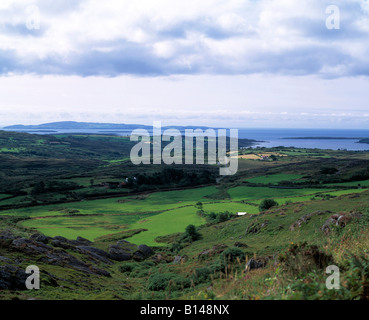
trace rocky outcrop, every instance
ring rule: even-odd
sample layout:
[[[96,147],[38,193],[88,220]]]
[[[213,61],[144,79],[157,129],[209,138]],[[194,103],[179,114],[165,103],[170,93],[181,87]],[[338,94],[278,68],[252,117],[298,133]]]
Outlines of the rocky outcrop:
[[[22,290],[26,289],[25,284],[26,280],[29,275],[26,274],[25,271],[17,267],[10,265],[3,265],[5,266],[0,266],[0,290]]]
[[[205,250],[201,252],[198,256],[198,259],[203,260],[201,259],[206,259],[215,255],[217,255],[223,252],[229,246],[222,244],[218,244],[216,245],[215,245],[210,249]]]
[[[258,223],[254,223],[249,226],[245,231],[245,235],[250,234],[254,234],[258,233],[269,224],[269,220],[265,220],[265,221]]]
[[[258,260],[251,258],[253,259],[248,260],[247,264],[246,262],[245,270],[243,271],[247,272],[255,269],[264,268],[266,266],[267,262],[267,260],[265,259],[256,259]]]
[[[304,215],[301,217],[289,227],[290,231],[294,231],[295,229],[299,228],[303,225],[308,223],[311,219],[311,218],[315,216],[319,216],[324,214],[331,213],[331,211],[318,211],[320,210]]]
[[[349,212],[351,213],[344,212],[340,212],[342,213],[335,214],[328,218],[321,228],[321,229],[326,235],[330,233],[331,232],[333,227],[339,227],[343,228],[350,222],[355,219],[361,219],[363,216],[363,214],[359,212]]]
[[[146,245],[140,245],[137,247],[136,245],[132,244],[125,240],[120,240],[114,245],[110,245],[108,250],[110,259],[117,261],[126,261],[132,259],[136,261],[142,261],[150,256],[154,253],[152,249]]]
[[[76,240],[70,240],[60,236],[51,237],[47,237],[41,234],[33,234],[29,239],[16,236],[9,232],[5,231],[0,233],[0,247],[10,252],[19,252],[44,263],[52,265],[56,265],[81,271],[90,274],[100,275],[109,277],[110,273],[100,267],[96,267],[97,264],[110,265],[114,264],[112,260],[119,261],[133,260],[140,261],[146,259],[154,253],[152,249],[145,245],[136,245],[124,240],[120,240],[115,244],[110,246],[107,252],[99,248],[92,246],[92,242],[79,236]],[[0,256],[0,262],[7,263],[7,257]],[[77,258],[72,253],[75,252],[82,256]]]

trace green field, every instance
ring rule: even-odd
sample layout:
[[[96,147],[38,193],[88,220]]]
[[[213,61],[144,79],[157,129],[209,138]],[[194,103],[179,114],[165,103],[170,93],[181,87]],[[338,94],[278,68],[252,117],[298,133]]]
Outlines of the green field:
[[[140,196],[65,203],[62,207],[53,205],[27,208],[2,212],[1,215],[26,216],[33,218],[22,223],[24,227],[36,229],[48,236],[55,236],[59,235],[71,238],[82,236],[92,241],[101,236],[118,233],[123,230],[144,229],[148,230],[135,235],[128,240],[139,245],[143,243],[155,246],[166,245],[155,241],[155,237],[168,235],[172,233],[183,232],[187,225],[191,224],[198,225],[204,224],[205,220],[197,214],[198,209],[195,205],[199,201],[203,202],[203,211],[217,213],[227,211],[236,214],[240,212],[247,212],[251,214],[257,214],[259,210],[257,205],[265,198],[274,198],[278,203],[310,201],[314,197],[320,199],[318,194],[336,196],[365,191],[361,189],[346,190],[308,189],[279,189],[275,188],[239,186],[228,190],[232,200],[215,201],[206,197],[217,192],[216,187],[208,187],[176,191],[160,192]],[[256,205],[242,203],[241,200],[252,202]]]

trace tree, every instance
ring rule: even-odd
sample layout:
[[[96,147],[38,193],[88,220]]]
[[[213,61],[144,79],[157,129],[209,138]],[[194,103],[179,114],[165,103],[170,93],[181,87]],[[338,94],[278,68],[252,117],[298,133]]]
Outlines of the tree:
[[[202,238],[202,235],[199,233],[194,225],[191,224],[187,226],[185,232],[183,236],[184,240],[194,241],[198,240]]]
[[[260,211],[264,211],[269,209],[275,206],[278,206],[278,203],[273,199],[265,199],[260,203],[259,208]]]

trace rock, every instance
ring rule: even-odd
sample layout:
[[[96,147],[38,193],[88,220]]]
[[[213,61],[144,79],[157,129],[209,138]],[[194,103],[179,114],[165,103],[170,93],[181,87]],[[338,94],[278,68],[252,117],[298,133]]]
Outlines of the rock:
[[[19,267],[15,267],[10,265],[3,265],[5,266],[0,266],[0,290],[25,290],[27,289],[25,283],[26,280],[29,275],[25,274],[25,270],[20,269]]]
[[[2,256],[0,256],[0,262],[7,262],[12,261],[10,259]]]
[[[211,249],[208,249],[202,252],[198,255],[198,259],[206,259],[210,257],[218,254],[223,252],[227,247],[226,245],[222,244],[216,244],[218,245],[214,245]]]
[[[323,212],[319,210],[305,215],[301,217],[289,227],[290,231],[294,231],[296,228],[300,228],[303,224],[307,224],[311,219],[311,218],[315,216],[319,216],[328,213],[332,213],[329,211],[325,211]]]
[[[256,260],[252,258],[247,263],[245,269],[246,272],[251,270],[256,269],[262,268],[266,266],[266,261],[264,260]]]
[[[139,244],[138,249],[144,256],[146,258],[153,254],[153,252],[152,248],[151,248],[146,245],[140,245]]]
[[[182,259],[182,257],[180,256],[175,256],[174,259],[173,263],[176,264],[180,263]]]
[[[109,258],[109,254],[108,253],[101,249],[90,246],[78,246],[76,247],[77,251],[78,251],[83,254],[88,255],[93,258],[101,261],[108,264],[112,264],[112,262],[107,258]]]
[[[266,220],[260,223],[254,223],[249,226],[245,231],[245,234],[254,234],[258,233],[269,224],[269,220]]]
[[[174,260],[173,256],[166,254],[168,253],[162,252],[160,253],[158,253],[151,257],[151,260],[155,262],[156,263],[162,263],[160,262],[169,263],[174,261]]]
[[[188,256],[186,255],[182,256],[175,256],[173,262],[173,264],[178,264],[184,262],[188,260]]]
[[[19,238],[12,241],[10,248],[10,250],[15,251],[23,252],[24,253],[32,256],[37,255],[42,255],[53,250],[53,248],[45,244],[40,242],[36,242],[28,239],[23,238]]]
[[[250,247],[246,244],[241,242],[235,242],[234,245],[236,247],[242,248],[242,247],[246,248]]]
[[[132,257],[130,252],[128,252],[116,245],[111,245],[109,248],[108,253],[109,251],[109,258],[116,261],[126,261],[131,259]]]
[[[32,235],[31,235],[29,239],[32,240],[36,241],[37,242],[43,242],[41,243],[47,244],[51,238],[49,237],[44,236],[46,235],[38,234],[37,233]]]
[[[333,226],[344,228],[346,225],[354,219],[360,219],[363,217],[362,213],[358,212],[353,212],[347,213],[343,212],[341,213],[335,214],[328,218],[320,229],[327,235],[331,232]]]
[[[83,262],[72,255],[66,252],[62,249],[55,249],[51,252],[48,252],[44,257],[40,258],[40,261],[48,264],[60,266],[70,268],[84,272],[84,273],[101,275],[110,276],[110,273],[104,270],[95,267]]]
[[[9,231],[7,230],[0,232],[0,240],[14,240],[18,238],[20,238],[16,236]]]
[[[51,242],[56,247],[52,247],[41,242],[38,242],[34,240],[23,238],[17,238],[12,241],[9,247],[9,251],[15,251],[23,253],[30,256],[41,256],[39,260],[45,263],[75,269],[87,273],[107,276],[111,276],[107,271],[94,267],[84,262],[83,262],[64,250],[66,248],[74,250],[85,255],[92,262],[101,261],[108,264],[113,264],[108,258],[108,253],[100,249],[89,246],[84,246],[74,247],[65,237],[54,237]],[[32,239],[36,239],[35,235]]]
[[[145,259],[145,257],[143,253],[139,251],[136,251],[133,256],[133,259],[136,261],[141,261]]]
[[[118,240],[116,244],[112,245],[110,245],[108,250],[110,259],[117,261],[126,261],[132,259],[133,253],[137,251],[137,246],[125,240]]]
[[[93,243],[89,240],[82,237],[79,237],[79,235],[76,239],[77,241],[83,243],[90,244]]]
[[[75,249],[75,247],[71,245],[68,244],[68,243],[57,240],[52,240],[51,243],[54,247],[59,247],[65,249]]]
[[[64,237],[60,236],[56,236],[55,235],[54,240],[57,240],[61,242],[68,242],[68,240]]]

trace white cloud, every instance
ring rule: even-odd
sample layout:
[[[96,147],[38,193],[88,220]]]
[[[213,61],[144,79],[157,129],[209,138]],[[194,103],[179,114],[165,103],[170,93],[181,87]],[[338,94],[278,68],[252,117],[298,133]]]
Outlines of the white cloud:
[[[368,20],[368,5],[364,0],[336,1],[342,12],[342,30],[326,30],[325,25],[325,8],[331,2],[318,0],[247,0],[243,1],[233,0],[187,0],[134,0],[112,0],[54,1],[52,6],[47,0],[1,1],[0,17],[3,22],[0,38],[0,55],[7,63],[2,72],[53,74],[76,74],[85,75],[104,74],[114,76],[121,74],[149,74],[226,73],[246,74],[256,72],[288,74],[318,74],[331,77],[369,73],[361,66],[369,63]],[[31,3],[39,6],[41,17],[41,29],[37,32],[25,29],[26,9]],[[111,70],[106,70],[106,63],[99,67],[103,59],[109,63]],[[133,56],[137,67],[129,67]],[[311,55],[312,50],[318,54]],[[333,58],[327,55],[328,50]]]

